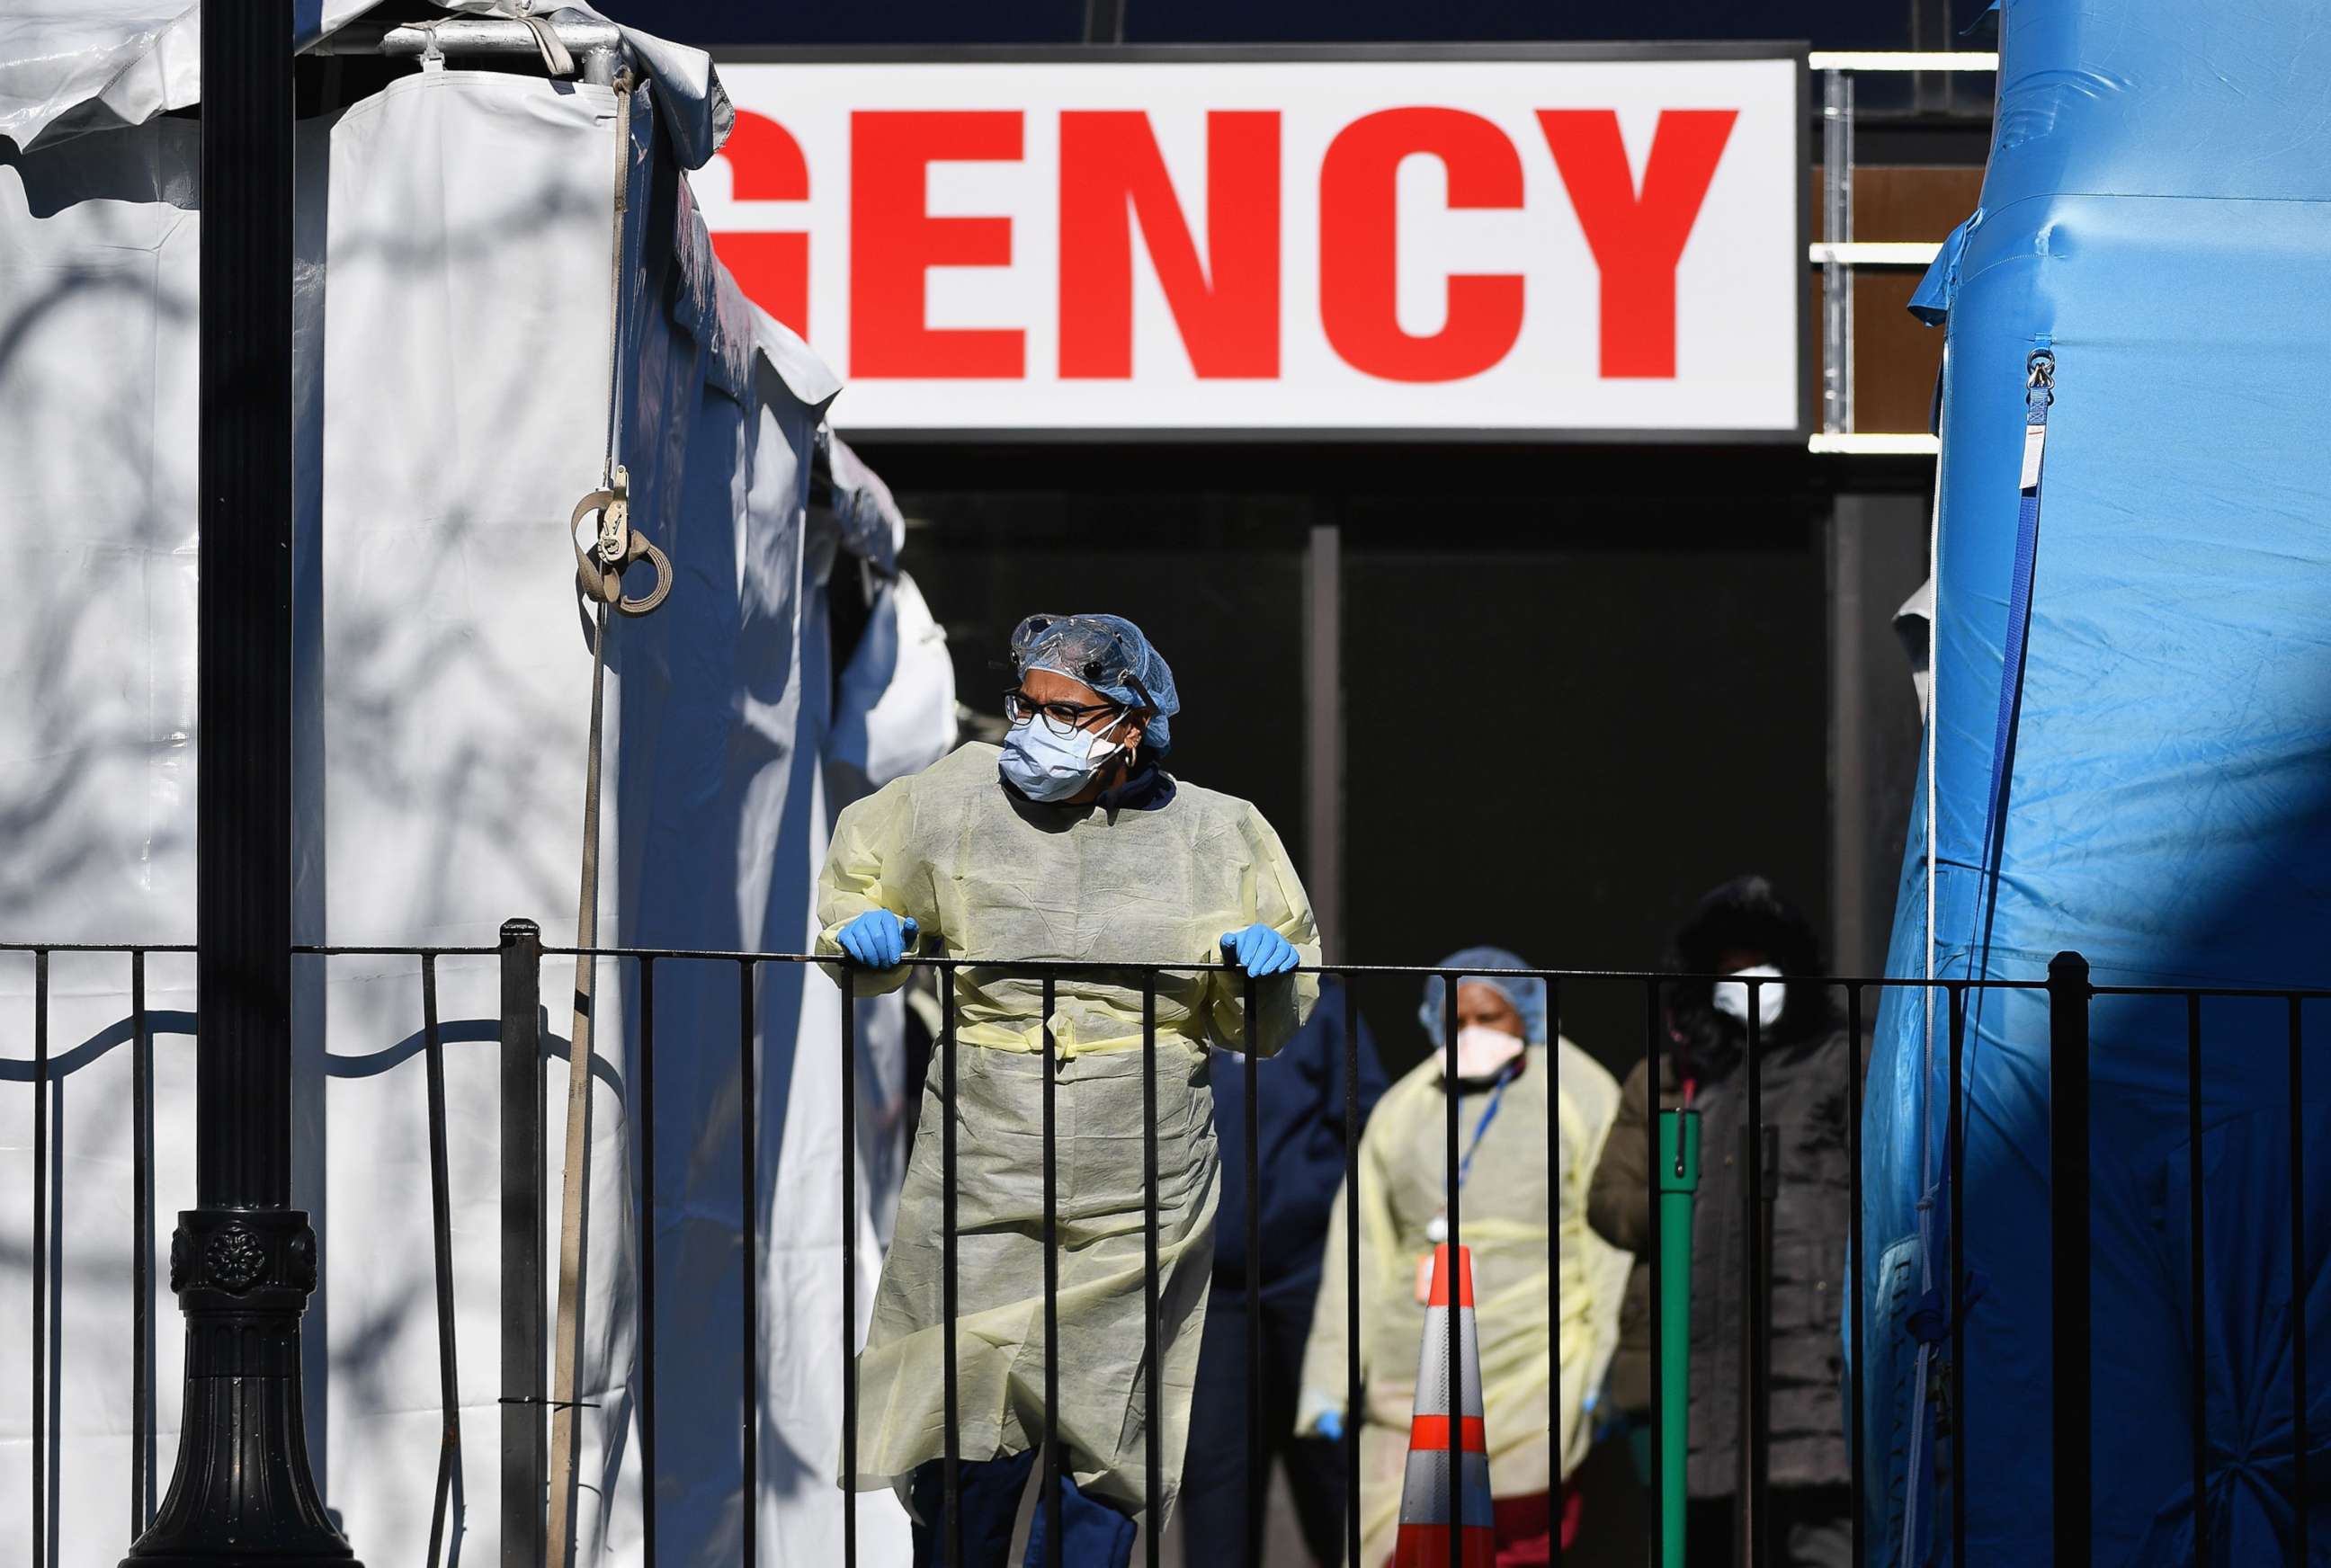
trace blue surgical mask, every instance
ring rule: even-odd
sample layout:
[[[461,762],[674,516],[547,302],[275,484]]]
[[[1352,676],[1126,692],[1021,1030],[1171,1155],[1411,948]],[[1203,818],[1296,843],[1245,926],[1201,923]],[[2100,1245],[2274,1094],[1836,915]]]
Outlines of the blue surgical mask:
[[[1057,803],[1080,793],[1124,748],[1124,743],[1107,738],[1107,733],[1075,729],[1066,736],[1055,735],[1048,726],[1033,717],[1008,730],[999,765],[1000,774],[1024,796],[1038,802]]]

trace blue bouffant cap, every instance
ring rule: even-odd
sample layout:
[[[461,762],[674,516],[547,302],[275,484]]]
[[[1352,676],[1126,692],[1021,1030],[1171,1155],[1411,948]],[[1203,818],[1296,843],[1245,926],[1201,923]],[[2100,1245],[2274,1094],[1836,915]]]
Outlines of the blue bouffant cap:
[[[1462,949],[1442,959],[1438,968],[1464,971],[1459,982],[1460,985],[1479,983],[1491,986],[1504,995],[1521,1017],[1526,1042],[1543,1045],[1547,1042],[1546,985],[1542,980],[1529,977],[1501,978],[1493,972],[1529,968],[1522,958],[1507,950],[1483,946]],[[1428,1036],[1441,1042],[1445,1012],[1443,978],[1438,975],[1427,977],[1419,1017]]]

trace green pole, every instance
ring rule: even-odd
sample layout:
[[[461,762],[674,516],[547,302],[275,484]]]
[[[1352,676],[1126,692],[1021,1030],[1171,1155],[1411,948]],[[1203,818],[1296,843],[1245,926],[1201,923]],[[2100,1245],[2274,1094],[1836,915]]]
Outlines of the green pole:
[[[1694,1203],[1699,1179],[1699,1117],[1697,1111],[1660,1112],[1660,1156],[1658,1163],[1660,1250],[1657,1309],[1660,1316],[1661,1408],[1658,1413],[1661,1459],[1664,1568],[1682,1568],[1685,1559],[1691,1269]]]

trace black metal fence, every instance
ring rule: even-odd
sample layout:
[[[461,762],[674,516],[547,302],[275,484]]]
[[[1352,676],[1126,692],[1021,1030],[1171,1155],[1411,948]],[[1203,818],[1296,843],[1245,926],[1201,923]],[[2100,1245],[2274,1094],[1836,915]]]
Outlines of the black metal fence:
[[[842,990],[842,1442],[854,1474],[858,1435],[855,971],[836,960],[775,953],[546,946],[532,921],[509,921],[497,947],[300,947],[301,955],[412,958],[423,1015],[442,1441],[432,1517],[429,1568],[446,1563],[448,1509],[463,1457],[437,965],[442,957],[498,955],[500,963],[501,1305],[501,1560],[512,1568],[542,1563],[548,1464],[542,960],[585,954],[633,966],[640,1069],[630,1086],[643,1217],[655,1212],[656,980],[671,965],[728,966],[737,982],[742,1213],[757,1212],[756,978],[765,965],[817,965],[832,972]],[[2292,1270],[2306,1259],[2302,1006],[2331,990],[2092,985],[2086,962],[2067,952],[2038,980],[1787,977],[1841,1000],[1847,1031],[1851,1256],[1863,1268],[1862,1048],[1870,1002],[1888,989],[1940,993],[1948,1047],[1946,1151],[1952,1193],[1965,1192],[1965,1052],[1969,999],[1987,991],[2046,991],[2050,1012],[2054,1542],[2057,1568],[2085,1568],[2090,1560],[2089,1003],[2098,996],[2183,999],[2187,1024],[2192,1343],[2205,1342],[2203,1002],[2221,997],[2283,1002],[2288,1010]],[[131,1047],[133,1091],[133,1437],[127,1539],[153,1517],[153,1034],[146,1003],[147,956],[189,946],[5,943],[0,951],[30,956],[33,974],[30,1060],[0,1063],[0,1072],[32,1085],[33,1201],[29,1361],[33,1428],[30,1563],[53,1562],[52,1455],[59,1429],[52,1369],[51,1092],[58,1069],[50,1038],[52,955],[118,954],[127,965],[129,1016],[87,1044]],[[1141,995],[1145,1095],[1145,1368],[1159,1356],[1158,981],[1201,966],[916,960],[938,974],[942,1020],[935,1060],[942,1126],[947,1561],[962,1563],[958,1425],[956,1000],[954,969],[1032,977],[1042,984],[1044,1212],[1047,1236],[1056,1234],[1054,989],[1068,976],[1102,976]],[[1745,1248],[1737,1441],[1747,1464],[1733,1504],[1740,1568],[1767,1562],[1765,1396],[1771,1326],[1760,1314],[1770,1259]],[[653,1223],[639,1225],[637,1410],[645,1563],[656,1563],[658,1272]],[[1619,984],[1641,991],[1648,1075],[1656,1085],[1669,1043],[1662,988],[1718,978],[1642,972],[1539,970],[1495,974],[1546,983],[1551,1038],[1558,1038],[1565,988]],[[1346,1204],[1346,1561],[1357,1563],[1361,1533],[1361,1305],[1357,1205]],[[1848,1292],[1853,1561],[1893,1562],[1894,1544],[1864,1539],[1870,1460],[1865,1432],[1865,1291]],[[1948,1449],[1953,1477],[1967,1472],[1965,1205],[1948,1204]],[[1052,1425],[1059,1395],[1058,1247],[1044,1268],[1045,1396],[1042,1498],[1051,1563],[1061,1564],[1061,1446]],[[743,1242],[739,1473],[755,1477],[761,1385],[757,1240],[747,1219]],[[1247,1250],[1249,1314],[1261,1299],[1261,1191],[1256,1173],[1259,1057],[1245,1055],[1245,1213]],[[1247,1529],[1260,1534],[1270,1462],[1262,1428],[1261,1336],[1247,1336]],[[2294,1562],[2307,1561],[2306,1338],[2303,1313],[2293,1316]],[[2196,1354],[2191,1372],[2195,1497],[2207,1497],[2207,1357]],[[1761,1128],[1758,987],[1782,982],[1748,979],[1746,1126]],[[1332,965],[1322,975],[1444,978],[1444,1033],[1454,1036],[1460,971]],[[1346,1126],[1360,1122],[1356,1010],[1346,1007],[1341,1047]],[[1967,1564],[1966,1487],[1953,1485],[1945,1539],[1951,1568]],[[1658,1117],[1650,1117],[1649,1264],[1659,1289]],[[1747,1158],[1742,1185],[1744,1233],[1754,1237],[1765,1199],[1764,1161]],[[1559,1345],[1550,1345],[1549,1449],[1557,1470],[1561,1455]],[[1463,1242],[1461,1185],[1448,1184],[1446,1226],[1451,1248]],[[1447,1096],[1447,1170],[1460,1164],[1458,1096]],[[1447,1422],[1451,1505],[1460,1495],[1460,1421]],[[841,1493],[845,1564],[856,1563],[855,1500]],[[740,1562],[758,1568],[756,1508],[745,1507]],[[2193,1563],[2214,1563],[2206,1506],[2199,1506]],[[1660,1409],[1660,1314],[1651,1313],[1653,1411]],[[1558,1193],[1556,1117],[1546,1133],[1550,1198]],[[1162,1455],[1146,1440],[1148,1496],[1162,1493]],[[1460,1335],[1451,1333],[1449,1389],[1463,1388]],[[1155,1378],[1146,1377],[1145,1431],[1159,1431]],[[1651,1561],[1662,1562],[1661,1520],[1654,1505],[1649,1517]],[[1243,978],[1246,1027],[1254,1028],[1258,982]],[[1346,1149],[1346,1187],[1359,1182],[1356,1133]],[[1158,1568],[1161,1539],[1146,1530],[1146,1563]],[[1549,1215],[1549,1297],[1559,1290]],[[1653,1441],[1651,1497],[1660,1494],[1660,1444]]]

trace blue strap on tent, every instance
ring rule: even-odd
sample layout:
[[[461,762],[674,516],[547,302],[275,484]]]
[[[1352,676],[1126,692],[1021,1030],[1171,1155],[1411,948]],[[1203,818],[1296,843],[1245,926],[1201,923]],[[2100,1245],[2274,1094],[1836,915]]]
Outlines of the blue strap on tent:
[[[2053,397],[2055,358],[2048,348],[2035,349],[2027,361],[2025,432],[2020,481],[2019,521],[2003,654],[2002,676],[1991,763],[1982,870],[1989,881],[1985,908],[1995,908],[1998,860],[2003,852],[2004,822],[2015,717],[2020,704],[2026,654],[2041,504],[2041,480],[2049,414]]]
[[[2056,366],[2050,347],[2036,348],[2027,358],[2025,429],[2019,480],[2019,519],[2003,644],[2001,682],[1993,747],[1981,867],[1984,876],[1978,907],[1981,927],[1974,973],[1987,975],[1992,923],[1996,912],[2015,730],[2025,669],[2041,508],[2041,472]],[[1950,1317],[1935,1291],[1913,1316],[1913,1336],[1934,1344],[1947,1333]],[[1981,1011],[1989,991],[1977,988],[1970,1025],[1978,1041],[1981,1033]],[[1959,1313],[1970,1311],[1982,1291],[1963,1288]],[[1942,1183],[1948,1189],[1947,1170]]]

